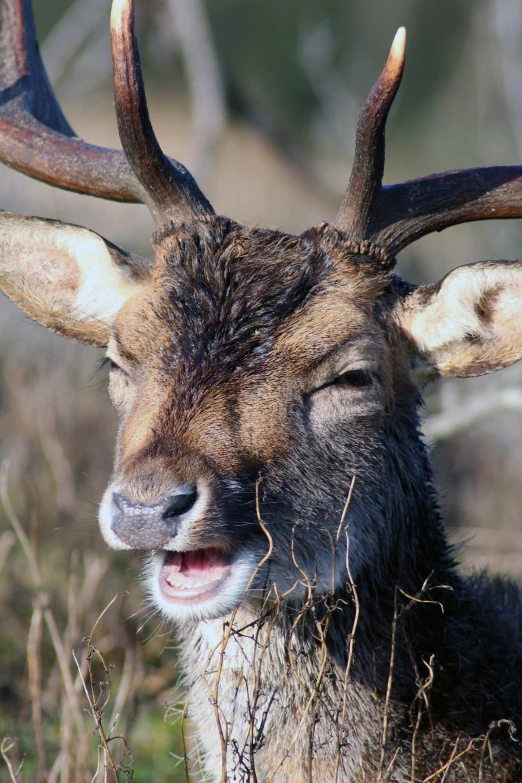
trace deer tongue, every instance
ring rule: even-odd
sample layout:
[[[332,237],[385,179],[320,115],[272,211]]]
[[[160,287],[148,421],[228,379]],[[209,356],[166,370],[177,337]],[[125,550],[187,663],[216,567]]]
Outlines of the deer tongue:
[[[162,569],[164,579],[172,588],[188,589],[201,586],[221,579],[227,567],[220,552],[214,548],[203,549],[184,552],[168,552],[165,559]]]

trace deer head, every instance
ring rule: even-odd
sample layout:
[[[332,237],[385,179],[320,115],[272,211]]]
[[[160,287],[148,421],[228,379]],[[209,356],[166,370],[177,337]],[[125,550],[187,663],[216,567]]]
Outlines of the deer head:
[[[383,188],[385,123],[405,66],[405,32],[398,31],[383,71],[365,103],[358,123],[355,160],[347,192],[333,224],[322,223],[298,236],[240,225],[216,214],[185,168],[162,153],[149,122],[133,25],[132,0],[114,0],[111,24],[116,112],[123,152],[94,147],[77,140],[55,101],[38,54],[28,0],[6,0],[2,5],[0,159],[14,168],[56,186],[109,199],[145,202],[155,219],[154,263],[125,252],[87,229],[9,213],[0,214],[0,288],[32,318],[65,337],[107,348],[111,397],[121,417],[114,472],[101,504],[100,523],[105,540],[114,548],[149,551],[148,586],[157,605],[172,619],[219,617],[271,586],[299,601],[304,573],[317,591],[345,583],[348,566],[356,580],[366,571],[407,570],[415,540],[424,550],[423,569],[438,563],[433,531],[438,525],[431,498],[429,465],[418,433],[417,408],[421,384],[438,375],[467,376],[493,372],[522,358],[522,262],[496,261],[462,266],[435,285],[413,287],[392,274],[396,253],[420,237],[464,221],[522,216],[522,166],[453,171]],[[339,519],[350,525],[350,552],[340,530]],[[342,515],[349,487],[352,501]]]

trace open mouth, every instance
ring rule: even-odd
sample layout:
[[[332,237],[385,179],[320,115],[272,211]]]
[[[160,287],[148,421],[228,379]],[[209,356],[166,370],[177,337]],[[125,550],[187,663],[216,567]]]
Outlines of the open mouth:
[[[160,589],[163,597],[167,602],[182,603],[195,603],[213,596],[231,575],[232,566],[225,558],[223,552],[215,548],[209,548],[182,552],[167,551],[159,576]]]

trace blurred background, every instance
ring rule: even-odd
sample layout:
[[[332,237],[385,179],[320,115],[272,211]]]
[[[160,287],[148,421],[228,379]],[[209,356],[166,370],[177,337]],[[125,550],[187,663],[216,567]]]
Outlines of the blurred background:
[[[334,215],[349,177],[358,110],[384,63],[396,28],[405,24],[408,32],[407,70],[388,124],[386,183],[453,168],[522,163],[522,4],[516,0],[394,0],[174,0],[137,1],[138,32],[152,121],[164,150],[190,167],[217,211],[241,221],[297,232]],[[172,691],[177,675],[175,644],[168,631],[142,607],[138,564],[130,555],[107,552],[97,531],[96,506],[110,472],[116,423],[103,374],[91,377],[100,353],[44,332],[2,298],[0,302],[0,449],[4,464],[0,518],[0,736],[9,732],[19,739],[5,752],[15,768],[26,755],[19,780],[79,781],[95,779],[97,735],[72,655],[73,648],[86,677],[85,638],[112,597],[123,591],[96,628],[93,644],[114,668],[112,696],[104,716],[108,731],[126,736],[134,764],[134,781],[184,780],[179,714]],[[454,542],[466,542],[459,555],[465,568],[486,566],[522,580],[522,369],[515,367],[494,376],[444,384],[427,394],[425,432],[431,445],[442,506]],[[44,62],[63,108],[77,134],[91,143],[119,147],[112,99],[108,0],[33,0]],[[113,204],[52,189],[2,167],[0,182],[0,206],[6,210],[56,218],[91,228],[124,247],[149,255],[152,224],[145,207]],[[459,226],[421,240],[399,256],[399,273],[417,282],[433,282],[457,265],[487,258],[516,258],[522,255],[522,223],[500,221]],[[118,740],[119,780],[130,780],[130,756]],[[13,530],[14,513],[27,537],[25,552]],[[94,678],[107,694],[106,674],[101,668]],[[0,768],[0,779],[10,780],[6,765]]]

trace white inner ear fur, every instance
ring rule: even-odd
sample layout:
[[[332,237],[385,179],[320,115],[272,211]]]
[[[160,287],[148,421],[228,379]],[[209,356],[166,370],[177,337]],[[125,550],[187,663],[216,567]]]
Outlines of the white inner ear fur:
[[[131,281],[126,281],[121,272],[116,266],[107,246],[100,237],[85,230],[82,236],[75,235],[66,240],[67,251],[76,259],[81,275],[78,293],[70,307],[81,316],[94,317],[105,323],[111,323],[125,301],[139,290],[139,285]]]
[[[34,302],[36,295],[43,308],[57,312],[66,307],[70,314],[80,320],[92,319],[110,324],[125,301],[142,288],[139,282],[131,280],[115,261],[118,253],[117,249],[110,250],[105,241],[95,233],[83,228],[58,222],[8,213],[0,213],[0,277],[8,294],[15,289],[19,303],[29,298]],[[142,268],[148,263],[141,258]]]
[[[495,266],[491,263],[470,265],[454,270],[442,281],[440,289],[424,307],[412,308],[407,319],[410,334],[420,351],[430,351],[451,343],[463,341],[470,335],[477,335],[484,339],[497,337],[504,329],[522,330],[522,265],[516,262],[510,263],[503,262]]]
[[[436,369],[445,374],[464,374],[467,366],[471,375],[494,371],[522,359],[522,261],[509,262],[503,261],[478,263],[458,268],[441,281],[440,286],[421,286],[404,300],[400,309],[399,320],[401,326],[414,343],[419,353]]]

